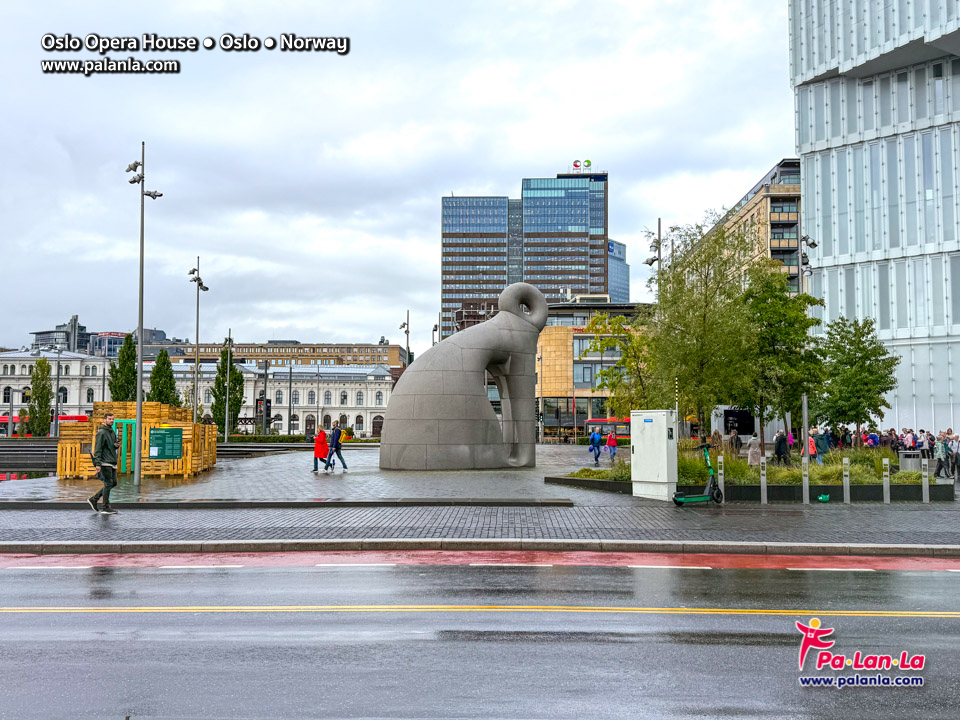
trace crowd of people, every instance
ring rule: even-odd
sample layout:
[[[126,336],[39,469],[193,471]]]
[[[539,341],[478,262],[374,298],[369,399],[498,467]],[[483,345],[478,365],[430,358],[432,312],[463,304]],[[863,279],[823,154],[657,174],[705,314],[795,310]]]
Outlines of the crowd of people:
[[[823,466],[823,460],[831,451],[854,447],[879,448],[888,448],[894,452],[913,451],[918,453],[919,457],[936,461],[934,476],[938,478],[957,478],[960,470],[960,436],[951,427],[937,432],[921,429],[902,428],[899,433],[893,428],[879,431],[875,428],[864,429],[858,437],[855,430],[842,426],[838,428],[824,428],[810,427],[806,449],[801,448],[801,455],[807,454],[811,461]],[[799,444],[791,431],[778,430],[773,441],[773,459],[776,464],[789,465],[791,452],[794,446]],[[735,429],[724,441],[718,430],[714,432],[713,441],[715,445],[724,444],[732,452],[739,455],[745,443]],[[761,457],[761,443],[755,431],[746,443],[748,463],[759,466]]]

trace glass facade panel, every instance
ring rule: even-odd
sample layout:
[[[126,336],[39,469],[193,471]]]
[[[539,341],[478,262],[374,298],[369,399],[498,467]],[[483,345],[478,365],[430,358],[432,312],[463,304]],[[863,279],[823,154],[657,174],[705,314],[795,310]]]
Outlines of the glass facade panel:
[[[898,123],[908,122],[910,118],[909,83],[909,73],[898,73],[896,80],[897,118]]]
[[[841,314],[840,309],[840,300],[838,272],[837,268],[830,268],[827,273],[827,287],[826,316],[828,324],[838,319]]]
[[[846,130],[848,134],[852,134],[857,133],[859,129],[858,84],[856,80],[848,78],[846,81],[846,104],[845,108],[846,116]]]
[[[838,254],[843,255],[850,253],[849,240],[848,173],[847,168],[847,155],[845,149],[840,149],[836,155],[837,171],[837,213],[838,235]]]
[[[831,257],[833,253],[833,227],[832,222],[833,218],[832,207],[833,209],[832,188],[831,156],[829,152],[820,154],[820,169],[821,193],[819,201],[822,216],[821,237],[821,252],[823,257]]]
[[[904,200],[906,236],[906,245],[913,246],[918,244],[917,193],[917,172],[915,138],[911,136],[905,136],[904,143],[903,173],[905,182]]]
[[[863,145],[854,146],[853,157],[854,222],[854,232],[855,248],[857,252],[865,251],[865,237],[866,233],[865,222],[865,197],[864,174],[864,149]],[[808,196],[805,192],[803,196],[806,200]]]
[[[814,99],[814,140],[820,141],[825,139],[825,90],[823,84],[819,84],[814,87],[813,95]]]
[[[909,312],[907,286],[907,269],[905,261],[897,261],[895,265],[895,309],[896,325],[898,329],[905,329],[909,327]]]
[[[935,326],[942,326],[945,322],[944,311],[945,313],[945,295],[946,291],[943,280],[943,257],[940,255],[936,255],[931,258],[930,277],[931,319],[931,324]]]
[[[805,86],[800,88],[797,93],[797,98],[799,121],[799,144],[804,145],[809,143],[811,138],[810,127],[809,94],[809,89]]]
[[[932,97],[933,103],[933,111],[934,115],[940,115],[946,112],[946,96],[945,79],[943,73],[944,69],[942,64],[935,64],[933,68]]]
[[[874,250],[880,249],[882,245],[882,198],[881,175],[881,156],[879,143],[870,144],[870,186],[871,208],[871,242]]]
[[[883,262],[878,265],[877,281],[876,285],[878,301],[878,320],[879,328],[883,330],[889,330],[891,325],[890,302],[890,288],[889,267],[887,263]]]
[[[831,137],[836,138],[842,134],[842,125],[841,116],[842,112],[841,89],[840,80],[831,81],[830,87],[829,98]]]
[[[890,248],[896,248],[900,246],[900,232],[899,199],[900,193],[898,180],[900,168],[898,158],[898,149],[896,140],[888,140],[886,145],[887,155],[886,169],[887,173],[887,185],[886,189],[888,204],[887,212],[888,220],[888,243]]]
[[[933,134],[928,132],[923,134],[921,138],[922,183],[923,195],[923,234],[925,242],[930,243],[936,242],[936,217],[934,192],[935,194],[935,167],[934,163]]]
[[[891,78],[887,76],[880,79],[879,84],[880,127],[889,127],[892,123],[892,103]]]
[[[951,66],[951,103],[953,112],[960,112],[960,59],[953,59]]]
[[[867,317],[875,317],[876,312],[874,304],[873,279],[873,266],[868,264],[859,265],[860,285],[860,308],[859,319],[863,320]]]
[[[852,319],[856,317],[856,294],[855,269],[852,265],[844,268],[844,289],[845,305],[843,314],[848,319]]]
[[[917,119],[925,119],[928,115],[927,96],[926,72],[925,68],[918,68],[914,74],[914,83],[915,113]]]
[[[950,256],[950,286],[951,308],[951,323],[955,325],[960,325],[960,254],[955,254]]]
[[[873,82],[864,82],[862,86],[863,108],[863,128],[866,132],[875,129],[876,125],[875,114],[876,114],[875,105],[875,86]]]
[[[912,261],[913,269],[912,277],[913,293],[913,305],[910,309],[914,327],[924,327],[927,325],[926,312],[927,308],[926,299],[926,283],[925,260],[921,258]]]
[[[942,216],[942,230],[944,243],[955,241],[954,174],[952,131],[950,128],[941,130],[940,135],[941,189],[942,202],[941,206]]]

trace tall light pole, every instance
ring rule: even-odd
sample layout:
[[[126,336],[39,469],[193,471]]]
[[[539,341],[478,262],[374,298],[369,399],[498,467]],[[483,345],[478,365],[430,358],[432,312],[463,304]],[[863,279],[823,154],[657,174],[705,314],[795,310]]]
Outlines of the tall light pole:
[[[802,440],[801,457],[807,453],[809,461],[808,432],[809,423],[808,416],[808,398],[805,392],[801,399],[802,421],[801,436]],[[806,292],[808,280],[813,273],[807,253],[801,249],[801,261],[800,265],[801,273],[801,292]],[[801,244],[813,249],[817,247],[817,243],[804,234],[801,239]],[[805,495],[804,502],[808,501]]]
[[[199,392],[199,300],[201,291],[209,291],[208,287],[204,285],[199,273],[200,259],[198,255],[196,267],[189,271],[190,281],[196,284],[196,305],[195,350],[194,386],[192,402],[193,406],[193,423],[197,423],[197,412]]]
[[[288,430],[287,434],[288,436],[292,435],[292,421],[293,407],[292,384],[293,376],[292,378],[293,364],[296,358],[291,358],[289,367],[288,380]]]
[[[230,388],[230,376],[232,368],[232,329],[228,329],[227,350],[226,383],[225,402],[224,433],[224,442],[228,443],[230,424],[230,398],[229,394]]]
[[[435,338],[435,335],[439,329],[439,324],[434,324],[433,329],[432,327],[431,342],[431,346],[435,345],[437,341]]]
[[[406,315],[406,321],[402,323],[399,327],[400,330],[405,330],[406,340],[406,350],[405,367],[408,367],[410,362],[409,358],[410,354],[409,349],[409,340],[410,328],[409,324],[410,316],[409,310],[407,310]]]
[[[544,434],[545,429],[544,424],[544,381],[542,367],[543,354],[541,350],[536,359],[539,364],[538,384],[539,388],[539,414],[538,421],[540,436],[540,442],[544,443],[545,439]]]
[[[148,196],[155,200],[163,195],[157,191],[148,191],[144,189],[145,169],[145,142],[141,142],[141,159],[128,165],[126,172],[136,172],[139,167],[141,171],[130,178],[129,184],[140,184],[140,223],[139,246],[139,277],[137,343],[137,378],[136,417],[134,443],[134,485],[139,486],[141,480],[142,446],[143,360],[143,343],[144,261],[144,199]]]

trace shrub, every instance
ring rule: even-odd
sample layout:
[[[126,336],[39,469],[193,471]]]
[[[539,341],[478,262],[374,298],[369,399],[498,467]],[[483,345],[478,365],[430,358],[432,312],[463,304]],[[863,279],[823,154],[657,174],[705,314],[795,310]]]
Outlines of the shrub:
[[[590,468],[583,468],[568,475],[569,477],[585,479],[590,479],[605,480],[610,479],[608,470],[604,469]]]
[[[631,464],[623,460],[617,460],[612,467],[607,471],[608,473],[609,479],[622,482],[632,482],[632,471]]]
[[[901,471],[891,475],[890,484],[921,484],[921,471]]]

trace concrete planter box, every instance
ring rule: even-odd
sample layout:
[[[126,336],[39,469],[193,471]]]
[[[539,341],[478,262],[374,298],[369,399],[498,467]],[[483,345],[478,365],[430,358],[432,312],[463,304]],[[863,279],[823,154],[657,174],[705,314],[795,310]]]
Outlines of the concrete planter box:
[[[729,502],[760,502],[760,485],[727,485],[724,490],[725,500]],[[768,502],[802,502],[802,485],[767,485]],[[883,502],[883,487],[881,483],[874,485],[851,485],[850,492],[851,502]],[[890,485],[891,501],[922,502],[922,485]],[[843,503],[843,485],[809,485],[809,495],[811,503],[818,502],[817,495],[828,494],[831,502]],[[937,485],[930,483],[930,501],[951,501],[955,500],[954,485]],[[678,485],[678,491],[690,494],[698,494],[703,492],[704,485]]]
[[[632,483],[598,479],[589,479],[566,477],[545,477],[544,482],[548,484],[564,485],[586,489],[597,490],[632,495]]]

